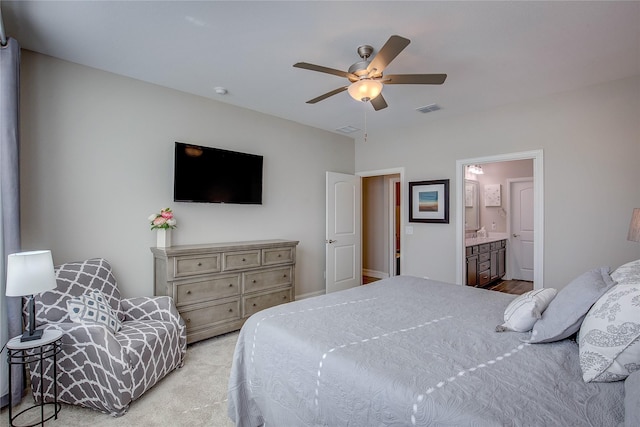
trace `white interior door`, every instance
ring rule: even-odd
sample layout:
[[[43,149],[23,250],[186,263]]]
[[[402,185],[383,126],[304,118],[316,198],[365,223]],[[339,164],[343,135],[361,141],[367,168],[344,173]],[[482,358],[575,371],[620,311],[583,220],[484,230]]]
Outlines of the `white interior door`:
[[[534,277],[534,189],[533,180],[519,180],[510,183],[510,195],[511,225],[510,248],[512,252],[510,270],[512,279],[517,280],[522,280],[533,281]]]
[[[325,274],[326,286],[326,293],[342,290],[357,286],[362,284],[361,263],[361,180],[358,176],[331,172],[326,172],[326,270]]]

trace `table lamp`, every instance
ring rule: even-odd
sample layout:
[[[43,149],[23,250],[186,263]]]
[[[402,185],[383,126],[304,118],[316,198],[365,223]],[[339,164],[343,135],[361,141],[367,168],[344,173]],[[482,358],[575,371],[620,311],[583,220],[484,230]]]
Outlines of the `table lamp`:
[[[21,342],[41,339],[43,331],[35,329],[35,307],[34,294],[54,289],[56,286],[56,280],[51,251],[47,250],[41,250],[9,254],[8,259],[7,268],[6,295],[12,297],[29,295],[28,308],[29,321],[27,330],[25,330],[21,338]]]

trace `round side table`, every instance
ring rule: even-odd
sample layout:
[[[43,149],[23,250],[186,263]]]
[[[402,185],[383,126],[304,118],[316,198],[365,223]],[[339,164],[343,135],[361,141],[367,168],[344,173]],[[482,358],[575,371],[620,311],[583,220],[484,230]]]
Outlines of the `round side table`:
[[[32,427],[38,425],[44,425],[44,422],[53,418],[57,419],[57,416],[61,409],[61,405],[57,400],[57,354],[61,351],[62,345],[62,332],[57,330],[49,329],[45,330],[41,339],[29,341],[21,342],[21,336],[14,337],[7,344],[7,351],[9,370],[11,372],[11,366],[17,364],[24,365],[34,362],[39,362],[40,376],[40,403],[25,409],[14,415],[12,414],[11,383],[11,375],[9,375],[8,386],[9,384],[9,425],[12,427]],[[52,357],[53,363],[53,380],[54,402],[45,403],[44,398],[44,380],[43,365],[44,360]],[[40,421],[33,424],[25,425],[17,425],[13,422],[23,414],[37,408],[40,408]],[[45,405],[53,405],[54,409],[52,414],[45,419],[44,409]]]

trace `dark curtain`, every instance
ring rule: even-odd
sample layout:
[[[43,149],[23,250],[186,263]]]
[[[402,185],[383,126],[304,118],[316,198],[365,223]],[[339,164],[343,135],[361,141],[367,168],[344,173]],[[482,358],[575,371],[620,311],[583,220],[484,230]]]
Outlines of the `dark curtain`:
[[[19,92],[20,48],[16,39],[8,38],[6,46],[0,46],[0,327],[1,345],[5,344],[9,338],[19,335],[22,331],[21,308],[21,297],[5,297],[6,281],[6,266],[8,254],[20,251],[20,205],[19,182]],[[19,403],[24,386],[22,365],[14,365],[10,373],[7,362],[6,349],[0,355],[0,407],[7,406],[10,392],[13,397],[13,403]],[[12,390],[8,390],[8,375],[12,375]]]

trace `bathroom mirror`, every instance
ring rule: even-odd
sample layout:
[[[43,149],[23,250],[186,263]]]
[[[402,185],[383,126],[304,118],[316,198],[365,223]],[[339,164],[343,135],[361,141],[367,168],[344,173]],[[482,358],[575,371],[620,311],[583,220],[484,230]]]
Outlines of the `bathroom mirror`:
[[[476,231],[480,228],[479,211],[479,201],[478,182],[471,180],[465,180],[465,231]]]

